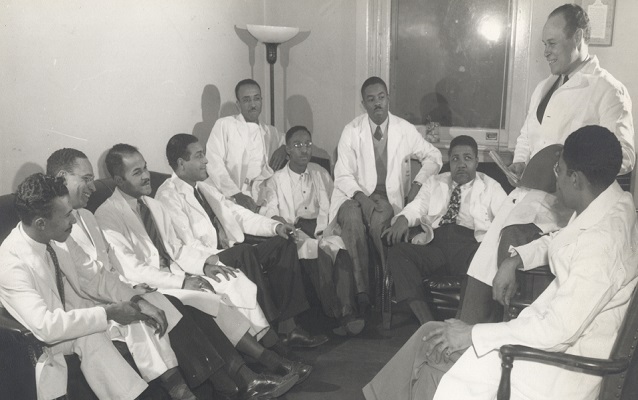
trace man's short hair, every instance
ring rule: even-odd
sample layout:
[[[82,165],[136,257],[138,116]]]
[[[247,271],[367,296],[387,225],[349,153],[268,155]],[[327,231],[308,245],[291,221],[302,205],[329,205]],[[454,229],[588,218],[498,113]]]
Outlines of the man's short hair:
[[[564,30],[566,37],[571,38],[579,28],[583,30],[583,38],[585,43],[589,43],[591,34],[591,27],[588,15],[581,6],[574,4],[565,4],[555,9],[550,13],[549,18],[561,14],[566,22]]]
[[[366,88],[373,85],[378,84],[382,85],[384,88],[386,93],[388,93],[387,85],[386,84],[382,78],[375,76],[373,76],[365,80],[361,88],[361,95],[363,100],[365,96],[364,92]]]
[[[123,156],[128,155],[139,153],[139,150],[134,146],[127,144],[120,143],[113,146],[107,153],[105,160],[107,170],[112,177],[119,176],[123,177]]]
[[[294,134],[301,131],[305,131],[306,132],[312,137],[312,135],[308,128],[304,126],[299,125],[291,128],[286,132],[285,138],[286,144],[288,144]]]
[[[451,154],[453,148],[457,146],[464,145],[471,147],[476,157],[478,157],[478,147],[477,143],[474,138],[466,135],[461,135],[453,138],[449,146],[448,155]]]
[[[261,88],[260,85],[254,80],[249,78],[247,79],[242,80],[236,84],[235,91],[236,99],[239,100],[239,91],[242,86],[252,85],[257,86],[260,90],[261,92]]]
[[[71,148],[63,148],[52,153],[47,160],[46,168],[46,172],[48,175],[55,176],[61,171],[71,171],[77,164],[76,159],[89,159],[84,152]]]
[[[37,217],[51,218],[52,203],[55,198],[65,196],[69,193],[63,178],[58,178],[40,173],[36,173],[28,177],[18,186],[14,203],[16,209],[20,219],[24,225],[30,226]]]
[[[571,134],[566,140],[563,148],[562,155],[564,161],[567,169],[582,172],[593,187],[603,190],[613,183],[620,170],[622,162],[622,149],[619,141],[615,135],[607,128],[595,125],[591,125],[580,128]]]
[[[177,170],[177,163],[179,158],[189,162],[191,154],[188,150],[188,147],[190,144],[198,142],[198,138],[190,134],[180,133],[173,136],[168,142],[166,148],[166,156],[169,164],[173,170]]]

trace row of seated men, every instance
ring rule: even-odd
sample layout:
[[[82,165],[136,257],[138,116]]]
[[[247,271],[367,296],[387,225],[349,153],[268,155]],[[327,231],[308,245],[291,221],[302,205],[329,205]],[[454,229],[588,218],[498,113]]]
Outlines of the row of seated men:
[[[22,222],[0,248],[0,300],[13,315],[47,344],[59,343],[46,355],[60,363],[60,354],[94,349],[94,337],[126,338],[129,348],[157,349],[160,336],[147,332],[142,342],[130,328],[135,320],[152,326],[161,334],[167,331],[178,363],[165,354],[138,357],[135,362],[159,370],[142,378],[161,377],[175,398],[192,398],[190,365],[197,360],[184,340],[184,325],[197,325],[212,352],[234,354],[198,377],[210,378],[226,395],[277,397],[308,376],[312,367],[286,359],[287,346],[312,347],[326,342],[326,335],[311,336],[295,323],[295,317],[309,307],[299,268],[304,262],[326,313],[338,320],[337,335],[357,335],[363,328],[370,295],[368,237],[383,265],[395,276],[397,299],[406,301],[422,324],[432,319],[420,286],[421,276],[446,270],[459,274],[470,268],[459,318],[467,324],[491,320],[493,297],[505,304],[513,292],[512,270],[523,266],[520,252],[509,258],[508,268],[497,268],[496,255],[502,228],[512,225],[531,225],[537,234],[557,231],[566,224],[575,208],[558,200],[560,196],[519,188],[507,197],[500,186],[490,178],[477,172],[478,150],[473,138],[456,137],[449,148],[450,173],[437,175],[443,163],[440,151],[424,140],[412,124],[389,113],[388,92],[385,81],[373,76],[361,85],[362,103],[367,112],[346,125],[339,141],[334,186],[327,172],[311,164],[311,133],[304,127],[292,127],[283,138],[275,128],[259,122],[262,92],[254,80],[239,81],[235,89],[240,115],[218,119],[204,148],[193,135],[176,134],[166,146],[167,160],[174,172],[152,199],[148,168],[142,154],[132,145],[118,144],[109,150],[105,163],[118,188],[93,216],[83,208],[94,190],[92,165],[83,153],[69,148],[54,153],[47,164],[47,174],[30,176],[18,189],[16,203]],[[519,175],[528,159],[549,144],[562,143],[575,127],[591,124],[606,126],[584,132],[602,144],[610,130],[620,150],[620,165],[613,175],[631,170],[635,160],[630,101],[625,88],[598,65],[597,59],[587,53],[588,21],[580,6],[567,5],[554,10],[545,27],[546,54],[553,75],[535,91],[527,120],[518,140],[511,170]],[[122,376],[105,375],[92,367],[83,370],[101,398],[133,398],[144,382],[122,385]],[[573,159],[557,164],[556,175],[592,179]],[[256,376],[234,351],[254,358],[278,376]],[[39,376],[60,383],[60,364],[43,362],[52,370]],[[64,385],[39,385],[49,398],[62,394]],[[585,193],[590,201],[604,190],[599,181]],[[439,332],[437,350],[459,351],[462,347],[445,344]],[[253,246],[242,243],[248,235],[271,238]],[[410,159],[420,161],[421,169],[411,180]],[[423,230],[406,244],[411,226]],[[83,364],[107,360],[83,356]],[[140,379],[122,367],[129,380]],[[117,287],[109,297],[100,290]],[[102,342],[99,351],[111,351]],[[19,254],[35,254],[29,260]]]
[[[591,26],[586,12],[578,5],[564,4],[551,12],[543,28],[544,53],[552,75],[541,82],[533,93],[528,114],[516,144],[511,171],[520,177],[533,156],[545,149],[556,154],[551,163],[543,166],[548,172],[555,190],[541,190],[520,185],[495,207],[479,200],[460,204],[474,219],[473,237],[481,244],[470,242],[471,232],[451,235],[446,224],[447,214],[438,220],[431,220],[427,205],[434,202],[421,190],[417,197],[424,201],[407,204],[387,233],[395,244],[389,252],[387,264],[395,277],[397,296],[406,300],[423,324],[387,364],[363,390],[366,399],[496,399],[499,386],[501,363],[499,348],[506,344],[524,345],[548,351],[605,359],[609,357],[638,281],[638,227],[635,204],[630,194],[622,191],[615,178],[632,170],[635,164],[634,135],[631,101],[625,87],[599,66],[597,58],[588,53]],[[511,399],[597,399],[602,376],[523,359],[515,361],[511,373]],[[432,322],[421,293],[410,279],[420,273],[434,273],[442,258],[455,273],[468,271],[457,318]],[[507,306],[516,290],[516,271],[533,269],[548,264],[555,278],[536,300],[513,320],[499,323],[494,301]],[[434,229],[424,239],[434,238],[430,245],[420,248],[399,242],[418,216]],[[451,211],[455,195],[453,190],[447,192]],[[440,250],[426,250],[434,243]],[[548,146],[560,145],[557,153]],[[488,226],[480,222],[490,219]]]

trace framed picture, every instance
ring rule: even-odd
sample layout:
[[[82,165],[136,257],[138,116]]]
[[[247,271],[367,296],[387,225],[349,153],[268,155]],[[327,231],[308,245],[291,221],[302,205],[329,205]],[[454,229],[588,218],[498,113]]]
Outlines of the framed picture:
[[[580,0],[575,2],[580,5],[587,13],[589,17],[591,26],[591,34],[590,45],[597,46],[611,46],[613,31],[616,0]]]

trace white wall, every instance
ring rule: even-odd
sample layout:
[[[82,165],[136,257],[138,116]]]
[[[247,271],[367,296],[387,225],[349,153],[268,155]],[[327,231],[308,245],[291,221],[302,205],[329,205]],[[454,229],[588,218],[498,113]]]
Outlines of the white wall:
[[[263,47],[249,40],[243,41],[235,30],[234,24],[263,23],[263,0],[187,0],[183,1],[153,0],[90,2],[84,1],[0,0],[0,121],[1,158],[0,193],[12,192],[24,177],[33,172],[42,171],[49,153],[62,147],[74,147],[86,152],[95,165],[109,147],[118,142],[130,143],[140,148],[152,170],[169,172],[163,148],[169,137],[178,132],[192,132],[205,139],[219,113],[226,115],[234,112],[234,84],[243,77],[263,76],[264,64],[253,60],[265,59]]]

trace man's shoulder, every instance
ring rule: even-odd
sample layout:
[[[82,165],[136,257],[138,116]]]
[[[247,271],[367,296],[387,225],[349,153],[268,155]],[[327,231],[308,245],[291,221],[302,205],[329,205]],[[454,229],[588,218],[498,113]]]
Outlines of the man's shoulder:
[[[26,243],[22,237],[20,230],[16,225],[5,239],[0,246],[0,263],[4,263],[7,259],[16,255],[20,254],[22,249]]]
[[[309,162],[307,166],[307,170],[312,174],[317,174],[322,176],[322,178],[326,178],[326,177],[331,179],[329,172],[322,166],[318,164],[313,162]]]
[[[367,122],[368,115],[369,114],[365,113],[356,117],[345,126],[344,131],[349,130],[358,130],[362,126],[364,122]]]

